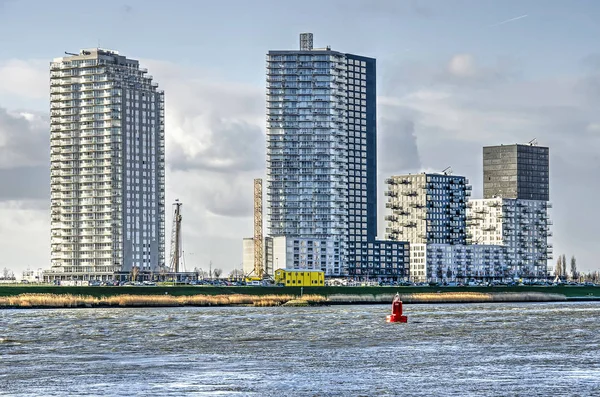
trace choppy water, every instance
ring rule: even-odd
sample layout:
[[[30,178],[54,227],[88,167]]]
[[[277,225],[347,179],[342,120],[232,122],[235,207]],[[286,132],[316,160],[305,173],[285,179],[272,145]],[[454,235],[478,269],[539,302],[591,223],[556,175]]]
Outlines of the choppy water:
[[[600,396],[600,303],[573,303],[434,305],[405,305],[405,311],[409,316],[409,324],[388,324],[383,321],[389,310],[388,305],[314,307],[310,308],[185,308],[6,310],[0,311],[0,395],[63,396],[103,395],[206,396],[509,396]]]

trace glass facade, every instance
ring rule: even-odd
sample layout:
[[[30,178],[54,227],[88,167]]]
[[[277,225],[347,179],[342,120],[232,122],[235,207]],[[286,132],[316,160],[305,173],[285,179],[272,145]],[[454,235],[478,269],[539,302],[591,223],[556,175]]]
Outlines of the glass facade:
[[[484,183],[484,198],[498,197],[531,200],[549,201],[549,148],[532,145],[517,145],[488,146],[483,148]]]
[[[312,48],[312,35],[302,34],[300,51],[270,51],[267,56],[267,201],[268,233],[272,236],[289,236],[288,268],[322,269],[329,275],[383,274],[381,269],[388,266],[387,254],[383,263],[369,251],[369,244],[375,242],[377,224],[376,201],[376,59],[332,51],[328,48],[320,50]],[[303,243],[308,246],[324,251],[318,255],[303,252]]]

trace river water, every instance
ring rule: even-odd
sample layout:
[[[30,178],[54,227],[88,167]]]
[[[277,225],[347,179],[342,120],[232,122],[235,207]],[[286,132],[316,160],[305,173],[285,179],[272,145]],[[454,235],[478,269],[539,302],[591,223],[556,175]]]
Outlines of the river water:
[[[0,395],[29,396],[144,396],[482,396],[600,396],[600,303],[563,303],[435,305],[404,305],[409,324],[387,324],[384,319],[391,307],[387,305],[337,306],[300,308],[188,308],[0,310]]]

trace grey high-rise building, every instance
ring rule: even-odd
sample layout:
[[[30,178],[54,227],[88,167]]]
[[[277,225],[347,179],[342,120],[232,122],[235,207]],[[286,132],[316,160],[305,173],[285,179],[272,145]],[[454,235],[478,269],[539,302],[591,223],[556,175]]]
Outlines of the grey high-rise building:
[[[51,270],[45,274],[45,279],[101,280],[113,278],[114,274],[130,272],[134,267],[143,272],[157,272],[165,265],[164,160],[164,93],[136,60],[129,59],[115,51],[93,48],[56,59],[50,64],[51,118]]]
[[[516,199],[536,200],[549,201],[549,148],[530,144],[516,144],[512,145],[489,146],[483,148],[484,199],[498,197]]]
[[[402,277],[408,265],[408,255],[404,264],[404,254],[407,244],[402,242],[377,241],[376,130],[376,59],[335,51],[328,47],[313,48],[313,34],[305,33],[300,35],[300,48],[295,50],[274,50],[267,53],[267,197],[268,231],[271,236],[286,236],[288,251],[286,268],[320,269],[332,276]]]

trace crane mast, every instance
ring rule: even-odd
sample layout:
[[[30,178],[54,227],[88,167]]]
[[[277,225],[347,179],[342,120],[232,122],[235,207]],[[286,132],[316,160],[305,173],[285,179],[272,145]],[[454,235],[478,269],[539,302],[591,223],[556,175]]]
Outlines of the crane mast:
[[[181,227],[181,223],[182,219],[181,210],[182,203],[177,199],[173,205],[174,207],[174,212],[172,229],[171,238],[171,252],[170,265],[171,271],[176,273],[180,272],[180,264],[182,260],[182,250]]]
[[[254,272],[256,276],[263,277],[265,272],[263,268],[263,216],[263,212],[262,179],[256,178],[258,179],[254,179],[254,234],[253,238],[254,246]]]

